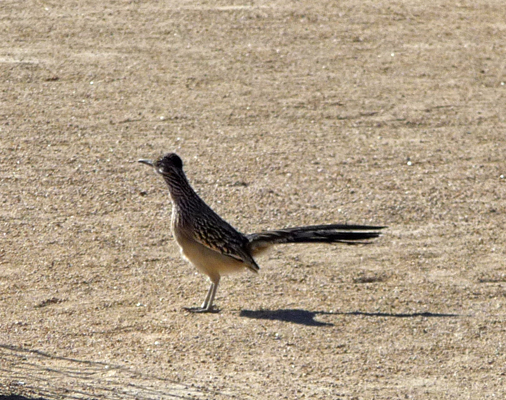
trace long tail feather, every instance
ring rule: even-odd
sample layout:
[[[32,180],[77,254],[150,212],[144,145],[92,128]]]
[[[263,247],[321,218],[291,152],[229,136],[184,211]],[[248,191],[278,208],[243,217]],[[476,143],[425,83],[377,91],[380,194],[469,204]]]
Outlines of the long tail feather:
[[[247,235],[249,242],[249,247],[252,252],[256,253],[276,244],[289,243],[333,243],[362,244],[369,243],[364,241],[378,237],[382,234],[378,231],[386,227],[380,226],[352,225],[337,224],[332,225],[318,225],[290,228],[272,231],[266,231]]]

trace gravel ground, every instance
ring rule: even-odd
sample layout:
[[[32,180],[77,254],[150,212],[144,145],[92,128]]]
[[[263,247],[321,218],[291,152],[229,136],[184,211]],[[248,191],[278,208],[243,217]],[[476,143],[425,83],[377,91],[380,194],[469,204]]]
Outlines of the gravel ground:
[[[48,399],[336,399],[390,399],[394,398],[475,399],[505,397],[506,327],[505,204],[506,9],[502,1],[437,1],[425,4],[415,1],[189,1],[6,1],[0,5],[0,235],[0,395]],[[385,235],[368,246],[282,245],[259,259],[260,275],[246,273],[223,279],[216,301],[221,313],[193,315],[181,309],[202,302],[208,282],[181,258],[169,229],[170,207],[164,182],[135,160],[175,150],[183,159],[188,177],[200,195],[229,222],[245,233],[282,227],[333,222],[388,225]]]

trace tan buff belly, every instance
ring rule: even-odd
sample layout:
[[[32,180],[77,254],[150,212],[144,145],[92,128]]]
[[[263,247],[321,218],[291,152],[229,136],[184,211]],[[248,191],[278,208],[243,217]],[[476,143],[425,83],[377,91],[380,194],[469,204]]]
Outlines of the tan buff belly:
[[[200,271],[210,277],[211,281],[218,279],[220,276],[240,272],[246,267],[244,263],[228,256],[224,255],[206,247],[200,243],[186,237],[176,236],[176,240],[181,250],[182,255]]]

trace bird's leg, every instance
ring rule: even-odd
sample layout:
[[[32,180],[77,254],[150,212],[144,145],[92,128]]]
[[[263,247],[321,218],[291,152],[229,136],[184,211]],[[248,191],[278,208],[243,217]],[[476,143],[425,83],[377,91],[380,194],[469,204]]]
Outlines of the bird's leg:
[[[213,310],[213,304],[214,300],[217,290],[219,283],[220,279],[219,277],[216,281],[211,283],[211,286],[206,297],[204,302],[202,306],[202,308],[210,312]]]
[[[209,304],[209,301],[210,299],[215,286],[215,285],[212,281],[209,288],[204,301],[202,304],[201,308],[203,309],[207,309]]]
[[[213,303],[218,286],[220,279],[219,277],[212,281],[209,289],[206,295],[204,302],[200,308],[185,308],[185,310],[196,313],[206,313],[219,312],[213,308]]]

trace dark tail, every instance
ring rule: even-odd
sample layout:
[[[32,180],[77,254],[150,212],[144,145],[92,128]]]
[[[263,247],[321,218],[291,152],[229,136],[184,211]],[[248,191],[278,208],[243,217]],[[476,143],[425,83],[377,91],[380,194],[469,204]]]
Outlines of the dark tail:
[[[333,225],[319,225],[290,228],[273,231],[267,231],[248,235],[250,252],[257,253],[275,244],[290,243],[334,243],[359,244],[370,243],[365,241],[378,237],[382,234],[378,231],[386,227],[380,226],[350,225],[342,224],[335,224]]]

